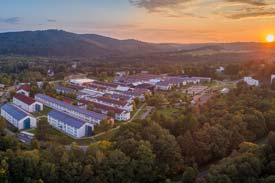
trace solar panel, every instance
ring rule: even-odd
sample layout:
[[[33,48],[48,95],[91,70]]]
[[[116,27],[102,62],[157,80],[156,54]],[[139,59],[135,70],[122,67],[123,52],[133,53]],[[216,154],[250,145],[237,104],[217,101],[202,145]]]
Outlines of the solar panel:
[[[54,103],[58,105],[73,111],[76,111],[77,112],[93,118],[100,120],[104,119],[106,116],[107,115],[97,113],[92,111],[87,111],[89,110],[82,109],[76,106],[69,104],[66,103],[61,101],[48,96],[43,94],[37,94],[36,97],[38,97],[44,100],[46,100],[52,103]]]
[[[1,108],[2,109],[12,116],[14,116],[12,117],[19,121],[20,120],[26,117],[27,115],[28,117],[28,114],[20,109],[11,104],[7,103],[8,104],[4,104]]]
[[[85,124],[86,122],[83,121],[72,117],[64,113],[54,110],[53,110],[47,114],[49,115],[49,116],[70,126],[72,126],[76,128],[79,128]]]

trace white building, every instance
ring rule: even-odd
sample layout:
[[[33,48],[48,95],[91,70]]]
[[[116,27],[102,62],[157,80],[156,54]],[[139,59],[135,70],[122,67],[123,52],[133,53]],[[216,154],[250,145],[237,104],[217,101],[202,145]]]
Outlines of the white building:
[[[222,94],[227,94],[231,91],[227,88],[224,88],[219,92]]]
[[[35,94],[35,99],[40,102],[46,106],[47,106],[58,111],[64,112],[73,117],[90,123],[94,125],[98,125],[103,119],[107,119],[107,115],[94,112],[79,108],[79,107],[69,104],[43,94],[37,94],[36,96]]]
[[[26,111],[31,113],[38,112],[39,112],[43,110],[43,104],[34,100],[33,98],[29,97],[19,93],[17,93],[13,98],[13,103],[17,106]]]
[[[107,115],[110,112],[114,113],[114,116],[115,120],[120,121],[126,121],[130,119],[131,117],[131,113],[128,111],[123,110],[116,107],[113,107],[99,103],[94,102],[82,99],[77,103],[80,105],[85,107],[86,109],[89,104],[91,104],[92,105],[94,110],[98,110],[102,113]]]
[[[216,68],[216,71],[221,73],[224,72],[225,68],[224,70],[224,67],[220,66],[217,70]]]
[[[133,111],[133,105],[128,103],[127,101],[118,100],[107,97],[102,96],[100,97],[92,98],[88,98],[88,100],[96,102],[102,104],[113,107],[115,107],[119,108],[123,110],[129,111]]]
[[[93,125],[87,122],[77,119],[66,114],[55,110],[52,110],[48,115],[48,123],[55,128],[75,138],[80,138],[86,136],[91,136],[93,131],[94,127]]]
[[[36,118],[35,118],[30,114],[26,112],[12,104],[8,103],[6,104],[4,104],[1,108],[1,116],[5,119],[11,124],[20,130],[25,129],[36,128]]]
[[[70,82],[71,84],[79,86],[83,86],[85,84],[93,82],[94,80],[86,78],[82,79],[74,79],[70,80]]]
[[[162,90],[167,91],[172,89],[172,84],[167,81],[162,81],[156,84],[156,89],[158,90]]]
[[[247,85],[252,86],[259,86],[259,81],[254,79],[251,77],[244,77],[244,81]]]
[[[30,88],[29,84],[24,84],[18,88],[16,92],[16,93],[20,93],[26,96],[30,96]]]
[[[275,79],[275,75],[272,74],[271,77],[271,85],[274,79]]]

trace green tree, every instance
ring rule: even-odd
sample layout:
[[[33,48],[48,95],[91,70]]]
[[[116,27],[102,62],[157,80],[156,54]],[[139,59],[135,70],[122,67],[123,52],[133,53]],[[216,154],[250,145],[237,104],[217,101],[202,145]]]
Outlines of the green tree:
[[[183,174],[182,181],[185,183],[194,183],[196,179],[198,172],[197,170],[191,167],[187,167],[184,172]]]

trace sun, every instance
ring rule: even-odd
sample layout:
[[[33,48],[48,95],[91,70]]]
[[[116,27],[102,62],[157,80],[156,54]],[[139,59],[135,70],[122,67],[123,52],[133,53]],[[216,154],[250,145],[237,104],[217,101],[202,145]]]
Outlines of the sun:
[[[266,41],[270,43],[274,42],[275,37],[274,36],[273,34],[270,34],[266,36]]]

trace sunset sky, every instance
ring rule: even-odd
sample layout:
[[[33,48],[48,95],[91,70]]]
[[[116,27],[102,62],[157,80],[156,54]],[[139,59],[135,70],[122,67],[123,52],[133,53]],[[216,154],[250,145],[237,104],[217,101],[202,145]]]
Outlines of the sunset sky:
[[[72,32],[79,33],[92,33],[104,35],[122,39],[132,38],[145,41],[154,42],[176,42],[180,43],[201,42],[222,42],[245,41],[263,41],[267,34],[275,34],[275,0],[1,0],[0,11],[0,32],[28,30],[61,29]]]

